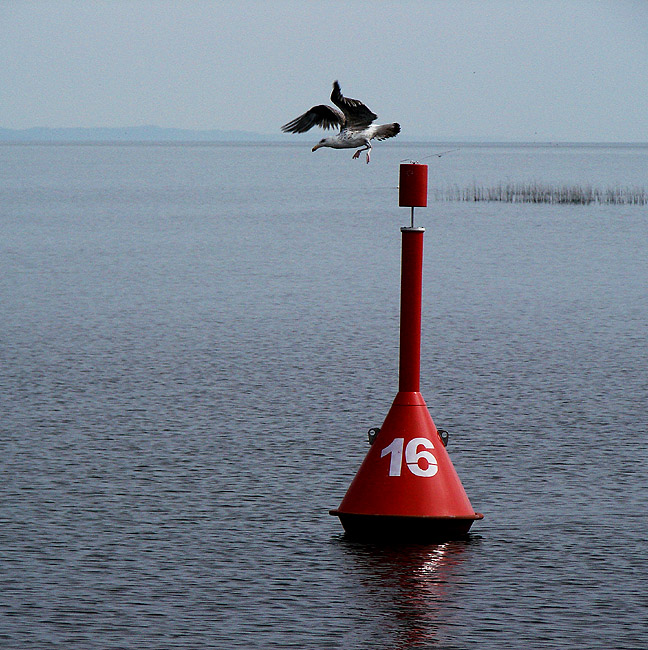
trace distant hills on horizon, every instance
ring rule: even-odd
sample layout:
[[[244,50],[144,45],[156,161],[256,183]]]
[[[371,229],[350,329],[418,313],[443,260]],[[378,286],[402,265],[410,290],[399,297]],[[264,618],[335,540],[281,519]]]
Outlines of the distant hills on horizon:
[[[247,142],[255,143],[270,142],[298,142],[302,140],[311,140],[318,137],[317,133],[312,133],[287,136],[281,133],[269,134],[238,130],[198,130],[160,127],[153,125],[146,126],[85,128],[81,127],[35,127],[24,129],[16,129],[0,128],[0,142],[9,143],[22,143],[129,142]],[[471,137],[460,138],[456,137],[419,137],[412,141],[437,143],[512,144],[531,144],[527,142]],[[617,144],[621,146],[646,143],[598,143],[550,141],[537,141],[532,144],[543,145],[560,144]],[[398,142],[412,142],[402,136]]]
[[[199,130],[168,128],[151,125],[147,126],[120,127],[70,128],[36,127],[25,129],[14,129],[0,128],[0,141],[5,142],[197,142],[230,141],[235,142],[254,141],[258,142],[279,139],[282,135],[270,136],[247,131]]]

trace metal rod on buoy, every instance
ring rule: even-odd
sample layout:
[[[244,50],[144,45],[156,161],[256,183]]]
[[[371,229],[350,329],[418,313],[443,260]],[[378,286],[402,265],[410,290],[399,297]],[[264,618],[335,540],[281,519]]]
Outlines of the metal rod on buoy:
[[[433,422],[420,390],[420,367],[423,244],[424,228],[414,226],[414,207],[425,207],[427,203],[427,166],[413,163],[400,165],[399,205],[411,207],[411,225],[401,228],[402,240],[400,347],[398,392],[382,426],[371,439],[370,449],[338,508],[329,513],[339,517],[346,534],[352,537],[377,541],[440,541],[464,537],[475,520],[484,516],[474,511],[445,449],[445,442]]]

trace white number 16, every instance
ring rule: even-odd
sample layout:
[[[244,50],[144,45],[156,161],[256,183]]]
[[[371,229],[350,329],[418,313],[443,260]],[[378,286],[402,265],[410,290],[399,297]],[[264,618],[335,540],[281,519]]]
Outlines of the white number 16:
[[[434,449],[434,445],[429,439],[420,437],[410,440],[405,448],[405,458],[407,467],[414,475],[424,477],[432,477],[437,473],[438,469],[437,461],[435,457],[428,449]],[[389,476],[401,476],[401,471],[404,442],[404,438],[395,438],[390,445],[383,449],[381,453],[381,458],[387,455],[391,455],[389,471]],[[418,464],[421,459],[427,460],[427,467],[423,468]],[[425,447],[425,449],[418,451],[419,446]]]

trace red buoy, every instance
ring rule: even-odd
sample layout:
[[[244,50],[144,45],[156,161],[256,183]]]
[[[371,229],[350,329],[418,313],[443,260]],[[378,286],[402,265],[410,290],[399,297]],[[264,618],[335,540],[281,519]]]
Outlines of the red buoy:
[[[412,227],[401,228],[402,236],[401,306],[400,332],[399,390],[386,418],[338,509],[329,512],[339,517],[346,534],[352,537],[373,539],[438,541],[459,538],[466,535],[474,521],[484,517],[473,509],[420,392],[420,354],[423,242],[424,228]],[[401,165],[401,179],[399,204],[414,208],[427,205],[427,166],[415,164]]]

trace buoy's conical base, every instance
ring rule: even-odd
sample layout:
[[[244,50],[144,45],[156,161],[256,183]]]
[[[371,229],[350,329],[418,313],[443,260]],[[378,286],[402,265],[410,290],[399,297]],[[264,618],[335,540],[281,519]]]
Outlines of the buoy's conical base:
[[[378,434],[339,507],[329,513],[338,517],[348,537],[376,540],[405,541],[445,541],[466,537],[474,521],[484,518],[482,514],[475,512],[466,494],[422,397],[419,392],[399,392]]]

